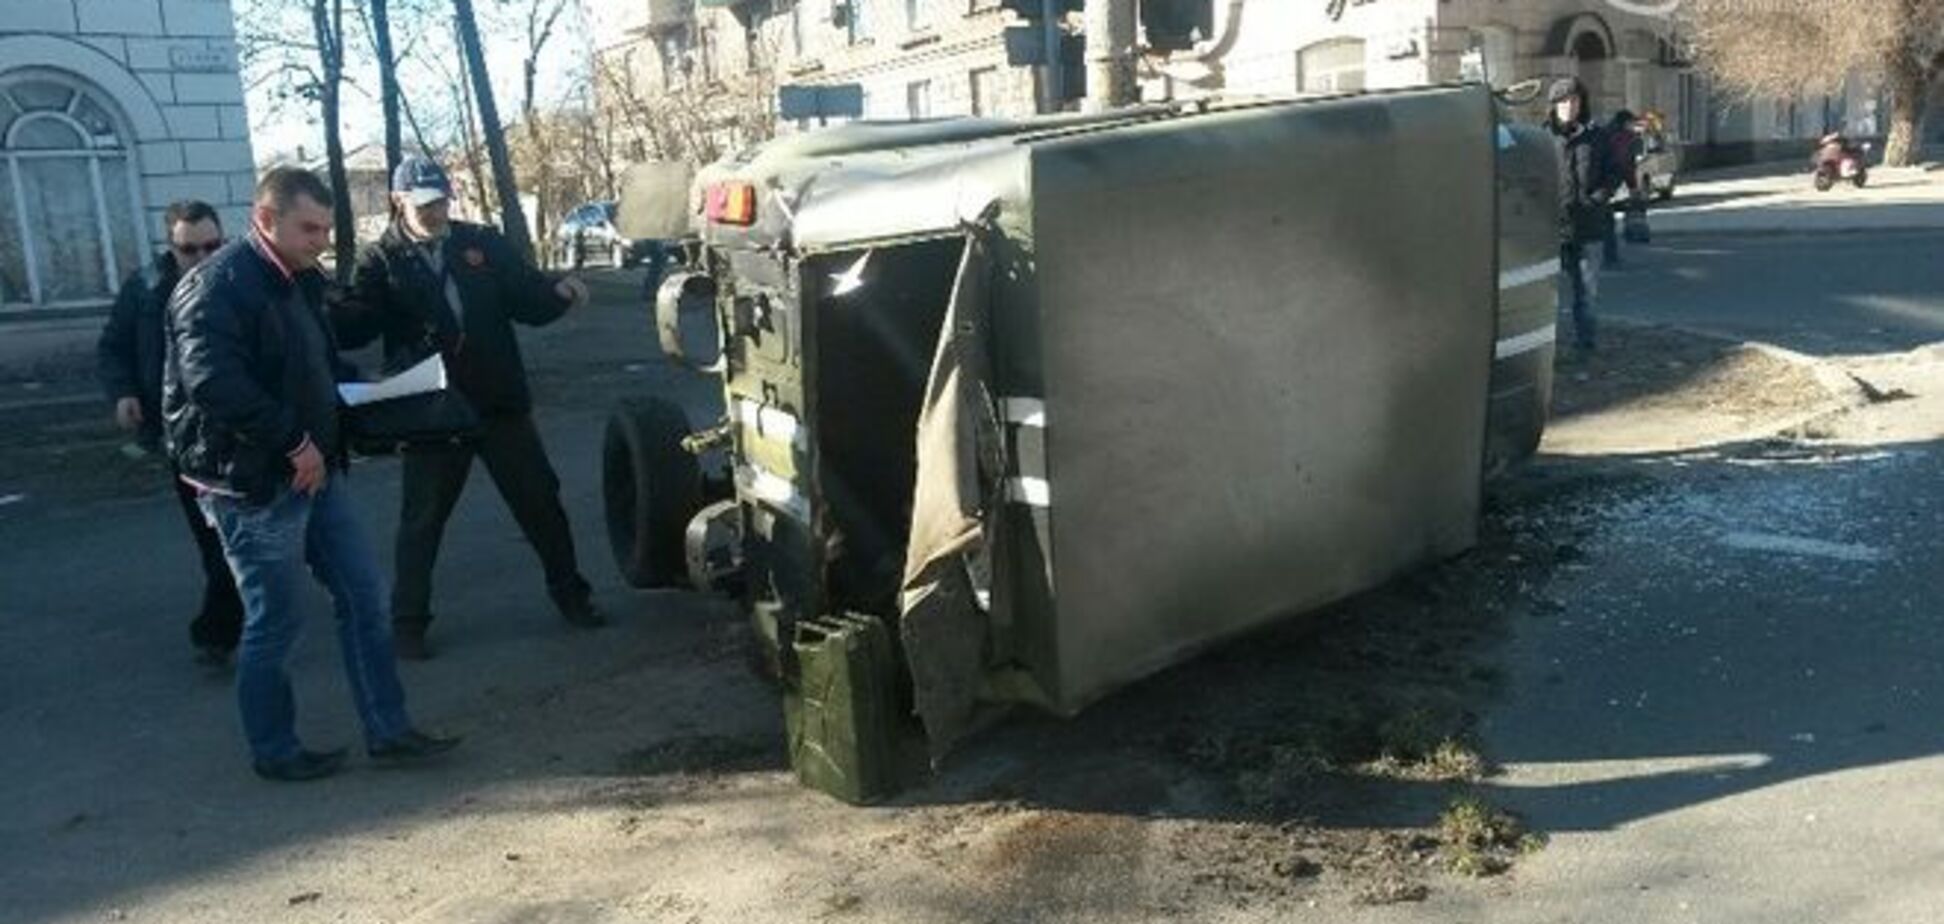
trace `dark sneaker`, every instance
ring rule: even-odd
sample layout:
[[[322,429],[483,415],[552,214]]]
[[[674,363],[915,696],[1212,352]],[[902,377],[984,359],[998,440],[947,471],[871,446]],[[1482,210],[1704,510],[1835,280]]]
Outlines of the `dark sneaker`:
[[[594,606],[590,596],[583,595],[576,597],[557,601],[558,608],[563,618],[571,625],[586,628],[600,627],[606,624],[605,616]]]
[[[215,645],[198,645],[195,657],[196,663],[208,669],[219,670],[230,667],[233,650],[226,647]]]
[[[426,661],[432,658],[433,653],[427,642],[425,631],[416,629],[395,628],[393,638],[394,653],[398,659],[413,661]]]
[[[404,766],[420,763],[452,750],[460,744],[462,738],[431,736],[417,730],[411,730],[394,739],[371,747],[368,752],[370,757],[379,764],[394,766]]]
[[[293,757],[277,761],[258,761],[253,764],[254,772],[263,779],[280,782],[300,782],[321,779],[335,774],[343,768],[347,752],[343,749],[337,749],[327,752],[316,752],[303,750]]]

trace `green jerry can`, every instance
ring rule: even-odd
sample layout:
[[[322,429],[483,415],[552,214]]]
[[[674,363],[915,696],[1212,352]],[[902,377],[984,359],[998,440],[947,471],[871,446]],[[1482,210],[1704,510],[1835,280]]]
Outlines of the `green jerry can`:
[[[897,657],[891,635],[882,621],[872,616],[845,614],[810,619],[796,624],[792,646],[797,668],[784,700],[791,764],[801,783],[852,804],[868,804],[882,799],[896,790],[898,774]]]

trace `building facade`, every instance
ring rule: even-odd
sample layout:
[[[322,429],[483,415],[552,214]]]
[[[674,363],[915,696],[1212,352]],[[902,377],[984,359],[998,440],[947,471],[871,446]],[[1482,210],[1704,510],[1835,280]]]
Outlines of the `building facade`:
[[[1162,100],[1376,90],[1471,78],[1503,87],[1528,79],[1576,74],[1590,86],[1598,112],[1655,112],[1688,153],[1691,165],[1803,153],[1808,140],[1833,127],[1864,136],[1880,134],[1878,93],[1858,83],[1838,96],[1792,101],[1741,101],[1723,96],[1686,60],[1675,22],[1604,0],[1144,0],[1139,77],[1143,100]],[[897,119],[960,115],[1018,116],[1073,107],[1071,100],[1053,98],[1045,68],[1009,66],[1002,33],[1018,20],[993,0],[593,0],[596,70],[611,76],[596,92],[604,115],[618,110],[616,98],[685,99],[688,107],[720,113],[720,97],[745,74],[767,74],[772,82],[731,92],[744,110],[774,106],[776,84],[861,86],[866,119]],[[746,116],[715,121],[712,151],[797,127]],[[650,145],[623,153],[628,158],[682,156],[678,145]],[[1065,25],[1077,30],[1083,18],[1076,14]]]
[[[98,309],[110,301],[124,278],[162,245],[161,216],[169,203],[189,197],[216,205],[232,232],[244,227],[255,178],[230,0],[0,0],[0,316],[49,316],[63,309]]]

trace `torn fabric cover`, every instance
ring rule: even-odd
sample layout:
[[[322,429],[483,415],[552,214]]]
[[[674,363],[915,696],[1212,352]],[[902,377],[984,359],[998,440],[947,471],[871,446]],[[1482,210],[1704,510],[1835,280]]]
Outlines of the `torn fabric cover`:
[[[916,435],[917,467],[910,534],[900,600],[902,641],[913,684],[915,708],[925,727],[933,758],[941,757],[959,737],[970,731],[984,672],[989,624],[978,594],[989,570],[978,566],[986,544],[985,518],[1002,463],[993,461],[1001,451],[996,413],[990,398],[986,334],[990,259],[980,231],[970,231],[930,373]]]

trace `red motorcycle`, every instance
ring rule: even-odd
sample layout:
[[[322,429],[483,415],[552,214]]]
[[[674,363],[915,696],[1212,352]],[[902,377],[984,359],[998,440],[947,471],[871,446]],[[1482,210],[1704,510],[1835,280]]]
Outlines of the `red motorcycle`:
[[[1830,133],[1818,141],[1818,149],[1813,159],[1815,188],[1819,191],[1828,191],[1841,181],[1849,181],[1857,188],[1863,188],[1869,179],[1866,158],[1871,148],[1869,143],[1854,143],[1840,133]]]

